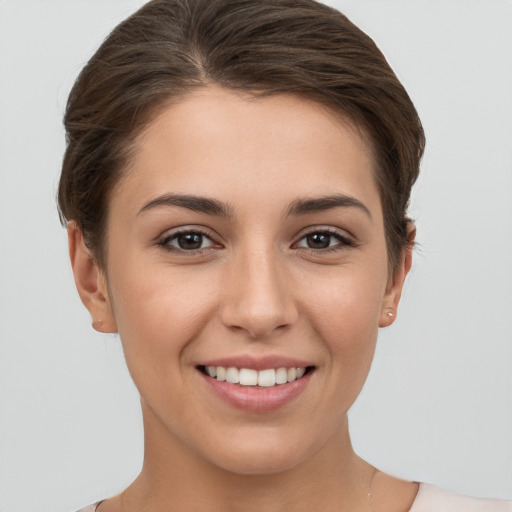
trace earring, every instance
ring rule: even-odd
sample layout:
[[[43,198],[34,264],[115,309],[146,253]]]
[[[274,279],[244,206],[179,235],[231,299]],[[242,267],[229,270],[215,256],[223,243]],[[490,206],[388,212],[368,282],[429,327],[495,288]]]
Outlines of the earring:
[[[390,312],[387,312],[388,317],[392,318],[393,316],[394,318],[394,313]]]

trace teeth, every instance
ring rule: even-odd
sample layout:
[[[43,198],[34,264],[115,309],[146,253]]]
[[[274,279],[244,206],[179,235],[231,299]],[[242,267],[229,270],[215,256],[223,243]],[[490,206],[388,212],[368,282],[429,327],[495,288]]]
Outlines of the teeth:
[[[271,387],[275,385],[276,383],[276,371],[273,369],[268,369],[266,370],[262,370],[258,372],[258,385],[262,387]]]
[[[275,369],[268,369],[257,371],[258,370],[243,368],[239,369],[232,367],[227,368],[219,366],[208,366],[205,368],[207,375],[220,381],[224,381],[234,384],[239,384],[243,386],[252,386],[269,387],[289,383],[301,378],[305,373],[306,368],[287,368],[283,367]]]
[[[240,379],[239,378],[239,371],[237,368],[229,367],[226,371],[226,382],[236,384],[234,383],[239,383]]]
[[[275,375],[275,383],[278,384],[283,384],[287,383],[287,369],[285,368],[280,368],[276,370]]]
[[[240,369],[239,374],[239,383],[242,385],[248,386],[252,386],[257,385],[258,381],[258,373],[256,370],[248,369],[242,368],[244,369]]]

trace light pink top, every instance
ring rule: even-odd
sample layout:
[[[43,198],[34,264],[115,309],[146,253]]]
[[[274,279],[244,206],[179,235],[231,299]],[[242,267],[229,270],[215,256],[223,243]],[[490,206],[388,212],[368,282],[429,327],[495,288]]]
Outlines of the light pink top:
[[[418,493],[412,507],[409,512],[512,512],[512,502],[493,499],[485,499],[468,497],[443,490],[431,484],[420,483]]]
[[[512,512],[512,502],[493,499],[486,499],[474,498],[463,496],[443,490],[431,484],[420,483],[418,493],[412,507],[409,512]],[[96,508],[100,502],[84,508],[76,512],[95,512]]]

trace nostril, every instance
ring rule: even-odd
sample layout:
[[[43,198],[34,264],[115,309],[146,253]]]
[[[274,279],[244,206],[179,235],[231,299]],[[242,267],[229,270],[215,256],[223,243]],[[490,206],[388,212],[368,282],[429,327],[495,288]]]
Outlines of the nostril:
[[[223,324],[232,330],[245,331],[252,339],[263,339],[282,332],[296,322],[298,318],[298,312],[289,283],[282,282],[277,269],[270,269],[276,263],[272,261],[263,264],[260,258],[252,269],[246,261],[246,268],[240,270],[224,298],[221,308],[221,319]],[[261,258],[265,260],[264,254]]]

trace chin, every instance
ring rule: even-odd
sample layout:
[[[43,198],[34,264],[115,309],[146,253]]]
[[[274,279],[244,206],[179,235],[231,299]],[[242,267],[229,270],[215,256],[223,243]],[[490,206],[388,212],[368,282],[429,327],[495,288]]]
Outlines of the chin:
[[[275,452],[267,453],[263,453],[259,450],[252,453],[238,453],[233,457],[222,458],[224,459],[217,462],[217,466],[228,472],[248,476],[257,476],[277,474],[292,470],[299,465],[303,459],[295,454],[276,454]]]
[[[261,441],[257,440],[259,436],[248,440],[236,439],[229,441],[229,446],[221,452],[217,451],[208,455],[210,462],[228,472],[243,475],[270,475],[289,471],[299,466],[321,448],[321,443],[308,443],[304,441],[296,441],[293,436],[276,436],[272,439],[271,435],[266,435]],[[221,447],[221,442],[216,446]]]

